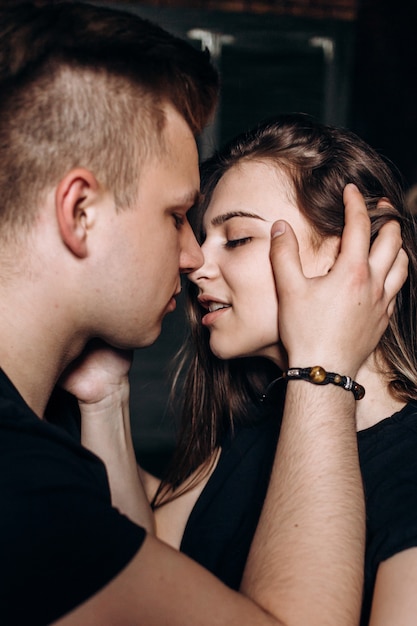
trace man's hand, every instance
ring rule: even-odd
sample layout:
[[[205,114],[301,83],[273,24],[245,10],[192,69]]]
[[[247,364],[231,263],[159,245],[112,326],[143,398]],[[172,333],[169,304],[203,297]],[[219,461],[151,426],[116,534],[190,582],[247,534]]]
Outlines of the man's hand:
[[[408,258],[402,247],[400,227],[396,221],[389,222],[382,227],[370,251],[370,221],[363,198],[355,185],[347,185],[344,192],[345,214],[345,223],[339,255],[331,271],[325,276],[306,278],[303,274],[295,235],[289,224],[283,221],[275,222],[272,228],[271,261],[274,271],[279,301],[279,333],[288,353],[290,367],[304,367],[320,365],[326,369],[354,377],[362,364],[375,348],[387,326],[394,308],[396,295],[407,278]]]

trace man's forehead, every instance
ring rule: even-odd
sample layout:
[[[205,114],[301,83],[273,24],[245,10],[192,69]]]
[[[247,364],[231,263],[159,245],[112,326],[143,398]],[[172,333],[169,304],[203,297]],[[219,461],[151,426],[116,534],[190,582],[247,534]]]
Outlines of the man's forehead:
[[[183,196],[183,199],[182,204],[192,206],[199,203],[201,199],[202,195],[200,191],[197,189],[193,189],[195,190],[191,190]]]

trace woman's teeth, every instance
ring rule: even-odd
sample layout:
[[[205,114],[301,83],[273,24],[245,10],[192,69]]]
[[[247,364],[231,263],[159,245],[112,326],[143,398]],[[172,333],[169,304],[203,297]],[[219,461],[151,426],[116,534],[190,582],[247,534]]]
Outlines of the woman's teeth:
[[[211,303],[208,308],[209,312],[213,312],[224,308],[226,308],[231,305],[229,305],[218,303]]]

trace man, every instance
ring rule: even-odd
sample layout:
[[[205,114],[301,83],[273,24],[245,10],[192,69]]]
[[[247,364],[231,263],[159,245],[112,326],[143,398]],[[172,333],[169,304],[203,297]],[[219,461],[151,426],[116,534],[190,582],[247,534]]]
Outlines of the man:
[[[195,270],[203,261],[186,216],[199,190],[198,161],[195,139],[214,109],[218,78],[206,56],[139,18],[83,4],[63,4],[48,6],[23,5],[0,14],[0,160],[1,164],[0,281],[0,492],[3,504],[0,526],[2,564],[0,610],[3,624],[133,624],[248,624],[353,624],[359,615],[363,542],[363,499],[357,458],[353,395],[340,388],[290,383],[277,463],[240,594],[231,591],[197,565],[155,539],[146,506],[141,500],[137,517],[112,505],[104,464],[56,423],[60,416],[45,417],[45,407],[58,379],[91,339],[97,338],[118,349],[147,346],[157,338],[164,315],[173,309],[180,288],[179,273]],[[275,271],[283,261],[288,265],[287,277],[277,274],[283,332],[292,363],[316,362],[354,376],[385,328],[392,301],[407,272],[397,227],[386,227],[369,254],[369,221],[357,190],[346,194],[347,211],[342,253],[330,277],[308,282],[301,274],[294,234],[282,223],[274,224],[271,254]],[[292,311],[296,300],[302,323],[285,332],[286,301]],[[330,296],[338,293],[337,319],[326,309]],[[300,328],[318,339],[300,347]],[[368,344],[359,351],[356,346],[365,335]]]

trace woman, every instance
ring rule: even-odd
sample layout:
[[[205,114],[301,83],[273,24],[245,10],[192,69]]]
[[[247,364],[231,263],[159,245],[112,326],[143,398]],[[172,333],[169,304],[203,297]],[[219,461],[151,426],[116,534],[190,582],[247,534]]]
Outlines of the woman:
[[[324,126],[303,115],[283,115],[242,135],[205,163],[202,170],[202,202],[195,212],[194,225],[200,239],[205,261],[202,267],[189,275],[190,282],[188,304],[191,333],[177,378],[182,424],[171,469],[153,499],[159,534],[207,567],[228,584],[238,588],[267,487],[278,435],[277,399],[284,398],[287,357],[278,335],[279,305],[269,261],[270,227],[277,218],[289,222],[297,235],[304,274],[311,277],[329,273],[338,253],[344,217],[342,196],[345,185],[353,181],[365,197],[371,219],[373,236],[387,220],[396,219],[401,223],[404,248],[409,256],[409,277],[398,296],[396,309],[378,347],[360,370],[357,379],[366,390],[365,396],[356,403],[358,440],[367,504],[367,543],[362,624],[415,623],[414,589],[417,579],[417,439],[416,226],[405,209],[401,185],[393,168],[359,138],[347,131]]]

